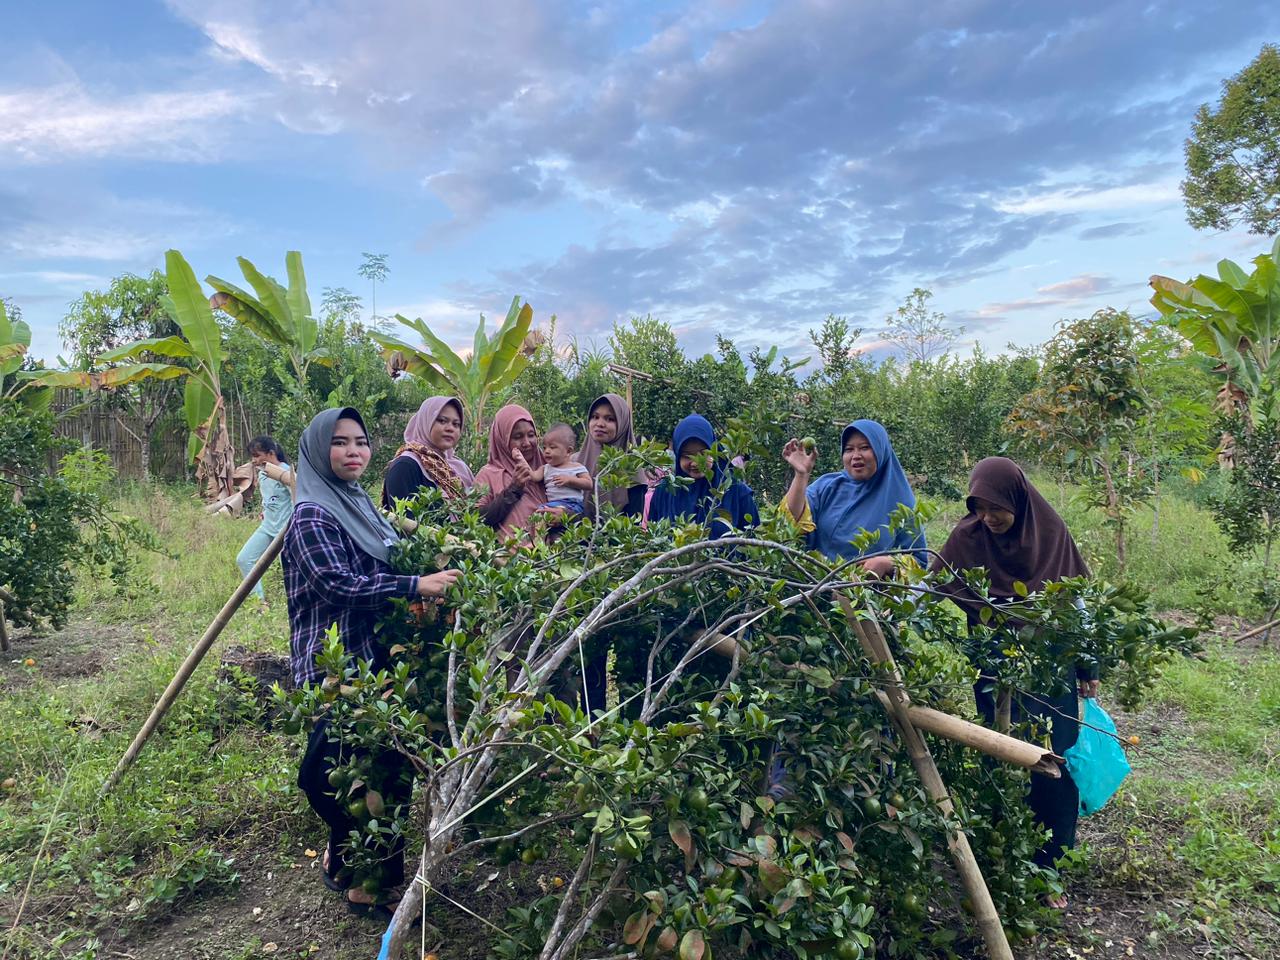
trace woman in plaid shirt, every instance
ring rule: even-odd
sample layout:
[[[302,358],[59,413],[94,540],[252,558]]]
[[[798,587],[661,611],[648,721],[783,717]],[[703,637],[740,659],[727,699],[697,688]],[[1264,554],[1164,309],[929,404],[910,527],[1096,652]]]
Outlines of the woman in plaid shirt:
[[[332,624],[348,652],[379,667],[386,663],[386,655],[374,636],[374,626],[391,598],[440,597],[459,578],[456,569],[423,576],[395,574],[386,559],[397,534],[357,482],[368,466],[371,451],[363,420],[354,408],[323,410],[301,435],[294,510],[282,554],[291,636],[291,662],[295,684],[321,681],[323,674],[314,661]],[[337,800],[327,780],[341,753],[347,757],[352,748],[341,743],[340,733],[321,720],[312,731],[297,781],[315,811],[331,828],[324,863],[324,880],[331,889],[345,891],[349,907],[358,914],[387,909],[377,901],[388,898],[355,885],[342,860],[340,846],[357,823]],[[388,785],[398,785],[402,795],[387,794],[388,805],[409,801],[412,789],[411,774],[403,758],[390,751],[377,764],[388,767]],[[403,851],[389,850],[384,876],[389,889],[403,882]]]

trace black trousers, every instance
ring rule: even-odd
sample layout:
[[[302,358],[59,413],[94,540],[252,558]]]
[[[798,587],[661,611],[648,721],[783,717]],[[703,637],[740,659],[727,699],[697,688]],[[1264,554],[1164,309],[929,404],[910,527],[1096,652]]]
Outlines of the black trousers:
[[[1080,792],[1064,766],[1059,779],[1033,774],[1030,779],[1027,801],[1038,823],[1052,834],[1050,839],[1037,853],[1034,859],[1038,865],[1049,867],[1066,851],[1075,847]],[[1042,730],[1052,721],[1051,742],[1053,752],[1061,756],[1076,742],[1079,732],[1077,695],[1073,690],[1055,697],[1014,695],[1011,704],[1011,720],[1014,725],[1030,720]],[[974,689],[978,712],[989,726],[995,726],[996,698],[994,689],[984,689],[985,684],[979,683]]]
[[[329,875],[345,885],[351,885],[353,878],[343,859],[341,847],[353,830],[362,824],[348,812],[345,801],[338,798],[335,790],[328,782],[330,772],[341,762],[348,762],[361,753],[328,737],[329,721],[320,721],[311,732],[299,771],[298,783],[314,811],[329,828]],[[374,760],[382,795],[388,808],[410,802],[412,793],[412,778],[408,776],[409,764],[404,757],[393,751],[384,751]],[[385,854],[380,878],[383,888],[395,887],[404,881],[404,845],[401,837]]]

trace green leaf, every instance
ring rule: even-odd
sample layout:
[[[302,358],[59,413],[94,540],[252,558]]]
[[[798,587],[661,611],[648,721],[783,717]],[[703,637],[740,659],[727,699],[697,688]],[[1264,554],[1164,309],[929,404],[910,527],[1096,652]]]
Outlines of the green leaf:
[[[467,365],[444,341],[437,337],[421,319],[410,320],[397,313],[396,319],[419,334],[428,348],[429,354],[444,373],[462,383],[466,379]]]
[[[295,343],[300,352],[305,354],[314,348],[318,337],[318,325],[312,313],[312,308],[306,286],[306,281],[301,252],[297,251],[289,251],[286,255],[286,264],[289,283],[287,299],[295,327]]]
[[[214,393],[204,381],[196,377],[191,377],[186,382],[184,390],[184,416],[189,429],[193,432],[208,421],[216,408],[216,399]]]
[[[261,338],[287,347],[291,341],[289,334],[258,299],[236,285],[209,274],[205,281],[218,292],[210,299],[211,308],[223,311]]]
[[[170,249],[166,254],[166,280],[169,292],[161,301],[166,310],[181,329],[194,354],[216,375],[223,360],[220,332],[207,299],[192,269],[179,251]]]
[[[190,358],[195,355],[191,345],[185,340],[177,336],[144,339],[106,352],[96,358],[99,363],[110,363],[128,359],[135,359],[143,354],[148,353],[180,359]]]
[[[500,381],[515,360],[532,324],[533,313],[531,306],[526,303],[518,312],[513,320],[509,311],[508,318],[498,336],[499,343],[486,370],[486,376],[489,382],[495,384]],[[519,297],[513,300],[512,311],[516,309]]]
[[[295,342],[297,325],[289,306],[287,291],[273,278],[262,274],[250,260],[238,256],[237,261],[243,274],[255,291],[265,311],[274,318],[286,337],[285,343]]]

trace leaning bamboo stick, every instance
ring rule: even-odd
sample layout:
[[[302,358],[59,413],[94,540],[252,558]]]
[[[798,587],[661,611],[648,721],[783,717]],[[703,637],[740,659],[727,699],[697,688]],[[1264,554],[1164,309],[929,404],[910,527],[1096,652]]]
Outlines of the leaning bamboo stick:
[[[101,789],[100,796],[109,793],[133,763],[201,661],[232,617],[281,551],[287,530],[287,526],[273,540],[248,574],[236,588],[186,658],[155,705],[143,726]]]
[[[860,620],[850,600],[840,595],[839,602],[867,657],[890,681],[885,692],[889,715],[897,727],[921,782],[944,816],[952,817],[954,807],[929,748],[913,723],[909,711],[910,703],[891,651],[875,620]],[[958,830],[948,830],[948,844],[963,887],[972,904],[976,923],[992,960],[1013,960],[1013,956],[989,890],[969,844],[967,835]]]
[[[980,725],[932,708],[911,704],[906,710],[914,727],[945,739],[960,743],[1001,761],[1028,769],[1032,772],[1052,778],[1059,778],[1065,759],[1036,745],[998,732]],[[877,691],[877,697],[886,710],[893,708],[889,697],[884,691]]]
[[[10,645],[5,614],[5,607],[4,600],[0,598],[0,651],[9,651]]]
[[[1237,637],[1234,642],[1238,643],[1249,639],[1270,629],[1280,625],[1280,619],[1276,619],[1255,628]]]

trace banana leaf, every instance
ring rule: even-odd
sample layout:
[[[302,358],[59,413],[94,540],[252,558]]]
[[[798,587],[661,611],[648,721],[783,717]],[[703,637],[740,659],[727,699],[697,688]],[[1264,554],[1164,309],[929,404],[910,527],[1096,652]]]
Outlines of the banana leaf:
[[[223,359],[221,334],[206,297],[191,267],[179,251],[170,249],[166,254],[166,277],[169,293],[161,298],[162,305],[181,329],[195,356],[214,372],[219,371]]]
[[[192,358],[195,354],[191,345],[181,337],[171,336],[169,337],[145,339],[110,350],[97,357],[98,362],[109,363],[127,359],[135,359],[146,352],[178,359]]]
[[[417,332],[422,338],[428,349],[426,352],[417,351],[428,357],[443,371],[455,378],[460,383],[466,381],[468,369],[467,365],[446,343],[436,336],[420,318],[411,321],[397,313],[396,319],[402,324]]]
[[[282,345],[288,345],[290,341],[288,334],[278,321],[257,298],[231,283],[209,274],[205,281],[218,292],[210,299],[211,308],[222,310],[238,322],[243,324],[253,333],[263,339]]]
[[[314,350],[318,337],[318,326],[314,317],[307,289],[302,257],[300,251],[289,251],[286,255],[286,265],[289,283],[286,295],[294,325],[294,338],[299,352],[304,355]]]
[[[284,334],[285,339],[280,342],[287,344],[295,339],[294,334],[297,326],[289,305],[287,292],[276,280],[261,273],[252,262],[243,257],[238,257],[237,261],[243,274],[255,291],[260,302],[266,313],[272,316]]]

